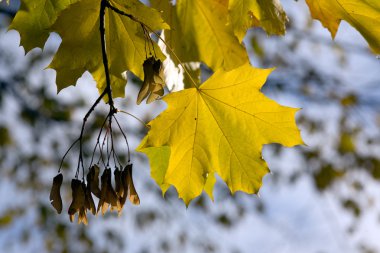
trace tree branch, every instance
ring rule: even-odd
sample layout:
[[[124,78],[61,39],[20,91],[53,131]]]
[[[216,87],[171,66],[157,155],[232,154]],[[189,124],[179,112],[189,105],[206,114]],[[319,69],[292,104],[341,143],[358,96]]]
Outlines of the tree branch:
[[[108,96],[108,102],[110,106],[110,110],[114,110],[114,105],[112,97],[112,93],[110,77],[108,63],[108,59],[106,49],[106,45],[105,24],[105,11],[108,5],[107,4],[107,0],[103,0],[101,1],[100,14],[100,28],[99,26],[100,32],[101,42],[102,52],[102,56],[104,68],[106,79],[106,88]]]
[[[77,166],[76,179],[77,177],[79,172],[80,166],[82,163],[83,177],[84,179],[84,172],[83,159],[82,154],[83,156],[82,149],[83,151],[82,145],[82,141],[85,125],[87,121],[88,118],[91,114],[95,108],[107,93],[107,87],[97,99],[86,114],[84,118],[83,119],[80,136],[79,136],[78,140],[74,141],[76,142],[79,140],[80,149],[79,153],[78,168]]]

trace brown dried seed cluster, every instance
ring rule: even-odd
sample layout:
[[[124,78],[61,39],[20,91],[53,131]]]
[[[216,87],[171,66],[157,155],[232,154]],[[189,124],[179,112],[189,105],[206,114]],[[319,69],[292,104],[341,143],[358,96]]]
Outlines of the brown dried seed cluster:
[[[146,102],[147,104],[152,102],[164,95],[164,86],[165,86],[163,77],[163,73],[162,62],[154,57],[149,57],[151,58],[146,59],[143,64],[144,78],[143,84],[139,92],[137,100],[137,104],[139,104],[147,97],[148,97]]]
[[[103,216],[111,206],[111,211],[116,210],[120,215],[127,198],[129,198],[130,202],[135,205],[140,205],[140,200],[133,184],[132,171],[132,164],[129,164],[122,170],[116,167],[114,171],[115,190],[112,185],[112,173],[110,168],[105,168],[101,178],[101,186],[99,189],[99,175],[100,169],[98,165],[93,165],[90,169],[87,175],[87,186],[85,182],[73,178],[71,182],[72,196],[72,201],[69,207],[68,212],[71,222],[74,222],[75,214],[78,213],[78,223],[88,224],[87,215],[87,209],[95,216],[100,210]],[[50,195],[50,199],[53,206],[60,214],[62,210],[62,201],[60,193],[60,189],[63,179],[61,172],[53,180],[53,184]],[[94,194],[99,200],[97,208],[96,209],[92,194]]]

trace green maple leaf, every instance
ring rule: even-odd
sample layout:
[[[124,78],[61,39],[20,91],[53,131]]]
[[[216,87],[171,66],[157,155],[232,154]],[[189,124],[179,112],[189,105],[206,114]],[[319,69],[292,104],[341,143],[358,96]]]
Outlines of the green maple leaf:
[[[376,0],[333,0],[335,1],[327,0],[306,0],[313,18],[320,20],[323,25],[329,30],[333,38],[334,38],[338,29],[341,19],[346,21],[357,30],[358,30],[367,41],[374,52],[380,54],[380,1]]]
[[[21,40],[21,44],[27,52],[36,47],[43,48],[44,45],[51,31],[50,27],[56,20],[60,12],[71,4],[76,2],[79,0],[59,0],[61,1],[53,0],[22,0],[20,8],[12,22],[9,29],[13,29],[17,30],[20,34]]]
[[[165,39],[167,43],[182,62],[202,61],[214,70],[222,68],[226,70],[231,70],[248,62],[248,57],[245,49],[239,41],[234,35],[232,27],[227,25],[228,9],[227,1],[215,0],[202,1],[186,0],[177,0],[175,6],[171,5],[168,0],[152,0],[152,5],[163,12],[164,19],[172,29],[165,31]],[[174,55],[170,57],[179,63]]]
[[[211,196],[216,173],[225,181],[232,192],[241,191],[249,193],[257,193],[262,183],[262,178],[269,170],[261,155],[262,145],[270,143],[279,143],[285,146],[292,146],[303,143],[300,134],[296,126],[295,119],[295,114],[298,109],[282,106],[262,94],[260,90],[272,69],[257,69],[246,64],[236,69],[226,72],[221,70],[216,72],[213,76],[198,88],[191,88],[168,95],[164,99],[168,104],[168,109],[149,123],[151,129],[140,145],[137,150],[146,153],[151,160],[152,176],[165,192],[169,185],[175,185],[181,199],[187,204],[204,190]]]
[[[280,0],[230,0],[228,4],[229,6],[229,21],[233,28],[236,36],[242,41],[246,33],[247,29],[256,26],[262,27],[269,35],[284,35],[286,29],[285,24],[288,20],[286,14],[283,9],[279,1]]]
[[[85,71],[90,71],[97,82],[97,87],[101,93],[105,87],[105,77],[100,39],[99,22],[100,1],[96,3],[91,0],[82,0],[71,5],[63,11],[53,26],[53,30],[57,32],[62,38],[62,42],[49,67],[57,70],[57,75],[56,79],[58,90],[75,84],[77,80]],[[137,0],[125,2],[120,0],[109,1],[114,6],[128,14],[132,15],[135,20],[129,18],[116,13],[108,8],[106,10],[105,21],[107,56],[108,54],[111,82],[114,97],[124,96],[124,91],[126,80],[122,77],[122,73],[129,70],[142,79],[143,77],[143,63],[149,52],[148,48],[149,46],[141,26],[136,20],[143,22],[153,30],[166,29],[170,27],[162,21],[159,12],[146,6]],[[149,51],[162,60],[165,58],[158,47],[154,42],[154,50]],[[69,30],[68,27],[74,27]]]

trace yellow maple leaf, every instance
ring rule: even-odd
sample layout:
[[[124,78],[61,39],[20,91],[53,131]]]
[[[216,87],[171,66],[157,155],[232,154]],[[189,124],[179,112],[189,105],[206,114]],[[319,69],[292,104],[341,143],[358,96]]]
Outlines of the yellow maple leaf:
[[[231,70],[248,62],[248,57],[245,49],[236,37],[235,37],[231,26],[227,26],[228,8],[228,4],[226,0],[211,0],[205,1],[183,0],[177,0],[174,7],[166,0],[152,0],[152,5],[163,12],[163,17],[172,29],[165,31],[165,40],[182,62],[202,61],[215,71],[221,68],[225,70]],[[176,57],[172,56],[176,63],[178,63]]]
[[[54,31],[58,32],[62,39],[62,42],[49,67],[57,71],[56,83],[59,90],[75,84],[78,78],[86,71],[90,71],[97,82],[97,87],[101,93],[106,87],[100,38],[99,23],[100,2],[96,4],[91,0],[81,0],[63,11],[56,22],[53,26]],[[122,77],[122,73],[129,70],[142,79],[143,77],[143,63],[149,54],[145,35],[139,23],[127,17],[121,15],[107,8],[105,18],[106,44],[109,63],[111,82],[114,97],[123,97],[126,80]],[[170,28],[163,22],[158,11],[148,7],[137,0],[128,1],[128,4],[120,0],[109,1],[114,6],[128,14],[131,14],[137,20],[141,20],[153,30]],[[155,53],[159,59],[163,60],[165,58],[156,44],[154,43],[154,50],[150,53]],[[73,27],[73,29],[67,29],[67,27]]]
[[[380,0],[333,0],[306,0],[313,18],[320,20],[323,25],[329,30],[333,38],[334,38],[338,29],[341,20],[345,20],[352,26],[359,31],[369,44],[372,50],[376,53],[380,53]]]
[[[227,72],[221,70],[216,72],[203,84],[198,88],[192,88],[167,95],[164,99],[168,104],[168,109],[148,124],[152,128],[136,150],[146,153],[149,157],[153,166],[152,175],[158,184],[165,190],[170,185],[175,185],[180,197],[187,204],[204,190],[211,196],[216,173],[225,181],[232,192],[241,191],[249,193],[257,193],[262,183],[262,178],[269,170],[261,155],[262,145],[270,143],[279,143],[286,146],[292,146],[303,143],[295,122],[295,114],[298,109],[282,106],[262,94],[260,90],[272,69],[256,69],[248,64]],[[169,161],[156,160],[161,150]]]
[[[59,1],[55,0],[22,0],[20,8],[12,22],[9,28],[10,30],[13,29],[17,30],[20,34],[21,40],[21,44],[27,52],[36,47],[43,48],[44,45],[51,31],[50,29],[51,25],[55,22],[59,13],[68,6],[78,1],[79,0],[61,0]]]
[[[288,20],[286,14],[283,9],[279,0],[230,0],[228,4],[229,6],[229,22],[233,28],[236,36],[242,41],[246,33],[247,29],[255,26],[259,26],[263,28],[269,35],[284,35],[286,29],[285,24]]]

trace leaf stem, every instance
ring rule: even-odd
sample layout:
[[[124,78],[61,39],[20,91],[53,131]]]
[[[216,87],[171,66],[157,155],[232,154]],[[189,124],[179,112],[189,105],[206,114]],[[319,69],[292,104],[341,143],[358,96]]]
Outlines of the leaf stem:
[[[130,150],[129,143],[127,139],[127,137],[123,131],[120,124],[119,123],[116,117],[113,115],[114,118],[116,123],[117,123],[118,126],[120,131],[122,134],[126,142],[126,143],[128,150],[128,163],[130,163]]]
[[[62,172],[61,171],[62,166],[65,158],[69,152],[80,139],[79,138],[75,140],[68,149],[65,153],[61,160],[60,167],[59,165],[58,173]]]
[[[149,126],[140,119],[132,114],[122,110],[120,110],[118,108],[117,112],[120,112],[128,115],[134,118],[138,121],[148,129],[149,129]]]

